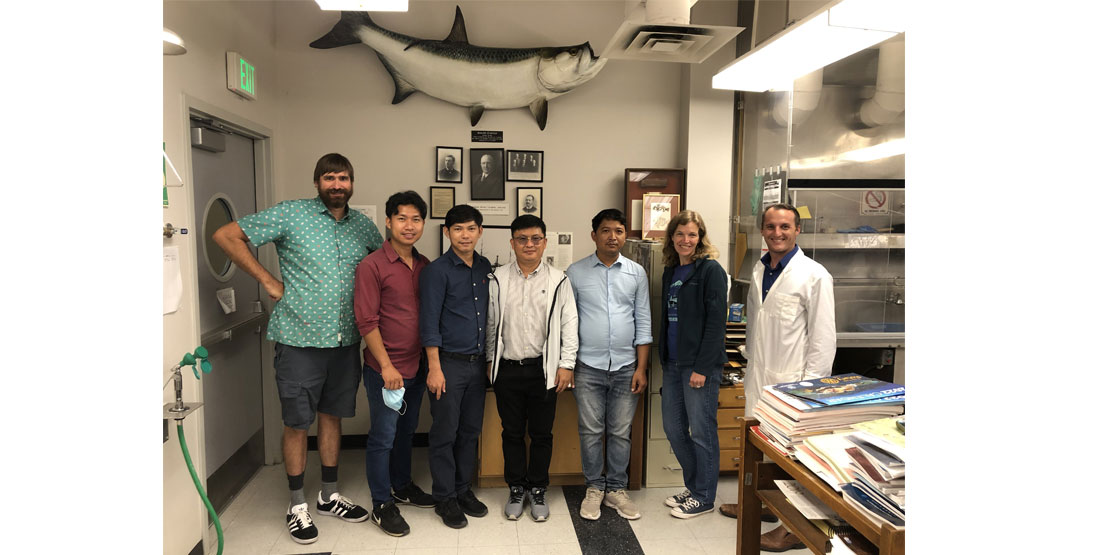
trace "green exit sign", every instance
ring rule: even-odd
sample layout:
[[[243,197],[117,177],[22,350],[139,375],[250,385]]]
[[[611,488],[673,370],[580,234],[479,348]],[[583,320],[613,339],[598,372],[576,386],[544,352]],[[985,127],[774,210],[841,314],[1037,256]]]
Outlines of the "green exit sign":
[[[226,64],[227,86],[229,90],[241,96],[251,100],[256,100],[256,68],[238,53],[234,52],[227,52]]]

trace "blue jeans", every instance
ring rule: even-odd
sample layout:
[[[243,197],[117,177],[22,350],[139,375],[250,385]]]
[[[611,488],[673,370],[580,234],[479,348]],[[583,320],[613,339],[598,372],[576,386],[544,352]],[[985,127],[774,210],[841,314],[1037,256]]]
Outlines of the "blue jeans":
[[[392,500],[391,489],[402,489],[411,483],[411,456],[413,436],[417,428],[420,409],[426,387],[427,365],[422,358],[416,377],[404,380],[404,396],[405,406],[403,415],[385,405],[382,395],[384,382],[379,372],[364,363],[363,381],[369,408],[371,422],[366,445],[366,473],[373,503],[375,507]]]
[[[717,430],[717,417],[719,386],[719,368],[699,369],[700,374],[707,376],[704,386],[698,389],[692,388],[688,382],[695,367],[681,366],[670,360],[664,367],[662,393],[663,426],[677,460],[682,466],[685,486],[704,507],[712,506],[715,500],[719,470],[719,446]]]
[[[574,377],[574,393],[578,408],[581,461],[587,487],[610,491],[627,488],[628,482],[627,469],[630,457],[630,439],[631,427],[639,395],[631,394],[631,384],[634,371],[634,362],[613,372],[594,368],[577,361]],[[607,444],[606,479],[603,475],[604,465],[604,448],[603,441],[605,432]]]

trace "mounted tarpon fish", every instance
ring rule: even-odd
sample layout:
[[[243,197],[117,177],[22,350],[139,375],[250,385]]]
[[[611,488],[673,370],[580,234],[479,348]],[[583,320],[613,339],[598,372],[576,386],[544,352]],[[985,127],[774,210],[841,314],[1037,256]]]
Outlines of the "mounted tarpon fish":
[[[340,20],[329,33],[311,43],[311,47],[324,49],[362,43],[373,49],[393,79],[395,88],[392,104],[398,104],[414,92],[419,91],[448,102],[469,108],[471,125],[476,125],[485,109],[508,109],[529,107],[541,130],[546,128],[548,100],[566,93],[596,76],[607,61],[594,55],[588,42],[574,46],[519,49],[483,47],[469,44],[461,10],[456,5],[456,14],[450,34],[442,41],[421,39],[394,32],[376,25],[366,12],[341,12]]]

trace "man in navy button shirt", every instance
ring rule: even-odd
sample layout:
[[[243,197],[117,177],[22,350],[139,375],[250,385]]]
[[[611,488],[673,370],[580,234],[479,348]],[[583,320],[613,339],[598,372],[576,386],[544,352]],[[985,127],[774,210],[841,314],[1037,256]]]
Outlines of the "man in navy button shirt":
[[[468,524],[465,515],[480,517],[487,515],[488,508],[476,498],[470,487],[476,466],[477,442],[481,431],[486,387],[485,334],[492,269],[488,260],[476,252],[475,248],[482,234],[482,215],[476,208],[463,204],[450,208],[445,218],[444,231],[451,243],[451,248],[423,270],[420,277],[420,335],[428,360],[427,386],[433,422],[429,432],[429,465],[433,480],[432,493],[437,502],[435,509],[447,526],[460,529]]]
[[[750,415],[762,395],[763,386],[824,377],[831,373],[835,353],[836,339],[832,277],[824,267],[804,254],[795,242],[801,231],[801,221],[796,208],[789,204],[773,204],[762,213],[761,233],[769,250],[754,267],[747,302],[747,323],[746,416]],[[761,549],[774,552],[803,547],[798,537],[780,526],[761,536]],[[723,515],[736,518],[738,511],[737,504],[725,504],[718,509]],[[776,516],[764,513],[765,520],[776,520]]]

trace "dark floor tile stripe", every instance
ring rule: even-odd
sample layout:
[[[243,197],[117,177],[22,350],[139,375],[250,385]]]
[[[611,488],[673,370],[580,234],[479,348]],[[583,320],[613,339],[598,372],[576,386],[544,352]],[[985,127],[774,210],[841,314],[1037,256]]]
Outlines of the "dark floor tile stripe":
[[[604,506],[601,510],[601,515],[598,520],[592,521],[582,518],[579,514],[580,505],[585,496],[586,486],[562,486],[563,492],[582,553],[586,555],[645,555],[628,521],[617,514],[614,509]]]

